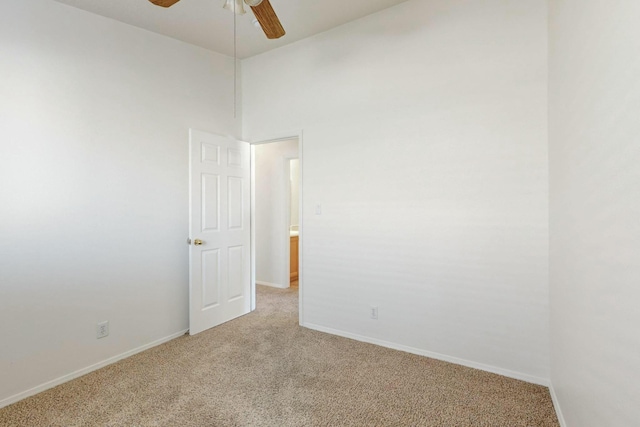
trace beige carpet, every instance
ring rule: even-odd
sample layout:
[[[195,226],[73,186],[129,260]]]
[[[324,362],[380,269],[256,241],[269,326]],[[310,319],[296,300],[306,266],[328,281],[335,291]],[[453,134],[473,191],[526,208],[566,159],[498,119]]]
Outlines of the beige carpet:
[[[549,393],[546,388],[480,371],[305,329],[297,326],[297,289],[282,290],[259,287],[258,311],[194,337],[185,336],[0,410],[0,426],[336,426],[502,426],[509,427],[558,426]]]

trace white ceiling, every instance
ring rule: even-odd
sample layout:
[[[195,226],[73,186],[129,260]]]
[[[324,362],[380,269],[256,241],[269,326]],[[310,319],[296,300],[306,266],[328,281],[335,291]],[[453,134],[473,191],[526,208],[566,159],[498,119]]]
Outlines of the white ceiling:
[[[233,14],[223,9],[224,0],[184,0],[167,9],[155,6],[146,0],[55,0],[63,3],[97,14],[227,55],[233,56]],[[403,2],[407,0],[270,0],[287,33],[283,38],[276,40],[267,40],[262,31],[252,25],[253,14],[248,6],[246,15],[238,16],[237,25],[237,52],[239,58],[246,58],[294,42]]]

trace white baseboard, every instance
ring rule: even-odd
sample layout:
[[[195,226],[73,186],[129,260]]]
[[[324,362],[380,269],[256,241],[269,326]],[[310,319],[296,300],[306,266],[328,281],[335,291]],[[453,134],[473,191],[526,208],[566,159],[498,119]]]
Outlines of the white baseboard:
[[[559,401],[555,392],[555,390],[553,386],[553,383],[550,383],[549,388],[552,400],[556,413],[559,423],[561,427],[567,427],[567,425],[563,415],[562,412]]]
[[[188,332],[188,329],[157,340],[142,346],[120,354],[97,363],[60,377],[37,386],[4,399],[0,400],[0,408],[4,407],[64,383],[82,376],[106,366],[136,354],[174,339],[183,335]]]
[[[550,383],[548,379],[538,377],[493,366],[454,357],[390,342],[334,329],[308,323],[300,325],[302,326],[311,329],[368,343],[423,356],[468,367],[485,371],[511,378],[543,386],[548,387]]]
[[[274,283],[260,281],[256,281],[257,286],[258,285],[262,285],[277,288],[285,289],[290,287],[289,284],[285,285],[278,284]]]

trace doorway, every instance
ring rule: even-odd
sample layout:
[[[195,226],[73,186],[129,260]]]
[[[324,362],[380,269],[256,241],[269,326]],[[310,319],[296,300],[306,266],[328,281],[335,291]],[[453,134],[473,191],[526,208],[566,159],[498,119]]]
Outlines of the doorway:
[[[252,278],[253,310],[256,306],[256,285],[260,285],[283,289],[292,288],[292,284],[298,288],[298,300],[302,301],[303,278],[302,265],[303,246],[302,241],[302,143],[300,135],[294,137],[274,139],[255,143],[251,145],[252,219],[251,236],[252,258]],[[302,304],[298,304],[299,318],[302,325]]]

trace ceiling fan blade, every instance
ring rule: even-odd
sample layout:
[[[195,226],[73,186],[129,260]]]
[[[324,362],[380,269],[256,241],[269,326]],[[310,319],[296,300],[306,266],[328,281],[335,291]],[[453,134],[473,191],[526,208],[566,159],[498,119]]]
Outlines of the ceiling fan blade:
[[[280,21],[270,3],[269,0],[264,0],[257,6],[251,6],[251,8],[266,35],[268,39],[276,39],[285,35],[286,33]]]
[[[148,0],[155,5],[167,8],[173,5],[179,1],[181,0]]]

